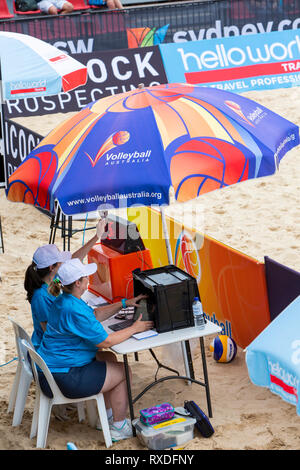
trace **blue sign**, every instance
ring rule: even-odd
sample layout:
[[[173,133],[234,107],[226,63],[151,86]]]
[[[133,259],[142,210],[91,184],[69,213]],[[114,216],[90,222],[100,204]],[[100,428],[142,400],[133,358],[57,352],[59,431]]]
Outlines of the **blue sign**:
[[[159,45],[169,83],[187,83],[214,87],[238,93],[259,89],[269,89],[291,87],[300,85],[300,35],[299,30],[288,30],[286,31],[246,35],[242,36],[180,43],[166,44]]]

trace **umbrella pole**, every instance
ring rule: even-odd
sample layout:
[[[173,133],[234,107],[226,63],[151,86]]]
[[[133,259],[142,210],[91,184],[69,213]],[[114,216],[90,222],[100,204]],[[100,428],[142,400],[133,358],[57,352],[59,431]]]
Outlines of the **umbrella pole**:
[[[169,264],[173,264],[173,257],[170,244],[168,229],[167,227],[165,215],[164,208],[163,206],[160,206],[160,208],[162,224],[163,231],[166,245],[168,260]]]
[[[169,264],[173,264],[173,257],[171,248],[170,244],[169,233],[167,227],[166,219],[165,216],[164,207],[160,206],[161,217],[163,230],[166,245],[168,260]],[[181,342],[181,346],[184,363],[185,366],[186,376],[191,378],[192,376],[193,375],[189,365],[187,349],[185,342]],[[190,381],[187,382],[190,386],[193,383]]]
[[[1,71],[1,66],[0,69],[0,119],[1,131],[3,147],[3,162],[4,178],[4,182],[0,187],[5,187],[3,188],[7,189],[8,183],[7,164],[6,159],[6,145],[5,136],[4,115],[4,97],[2,91],[2,87],[1,82],[2,78]]]

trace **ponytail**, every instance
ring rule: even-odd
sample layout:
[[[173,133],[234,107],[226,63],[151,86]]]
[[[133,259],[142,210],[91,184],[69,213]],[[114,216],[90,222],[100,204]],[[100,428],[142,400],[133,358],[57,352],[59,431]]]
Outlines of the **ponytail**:
[[[44,283],[43,278],[50,273],[50,267],[43,268],[39,269],[37,269],[36,265],[33,261],[32,264],[28,266],[28,267],[25,274],[24,287],[27,293],[27,300],[31,303],[33,295],[35,290],[40,288]]]
[[[55,279],[49,284],[48,291],[52,296],[58,297],[60,295],[62,286],[59,280],[60,279]]]

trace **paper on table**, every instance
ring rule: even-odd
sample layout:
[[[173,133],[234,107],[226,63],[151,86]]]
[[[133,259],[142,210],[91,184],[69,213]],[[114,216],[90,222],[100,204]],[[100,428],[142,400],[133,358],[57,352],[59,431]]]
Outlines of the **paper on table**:
[[[103,305],[107,305],[108,303],[106,300],[101,297],[96,296],[92,294],[88,291],[86,291],[82,296],[81,298],[90,306],[93,307],[95,307]]]
[[[155,330],[147,330],[147,331],[139,333],[133,334],[132,337],[138,340],[147,339],[145,338],[150,338],[150,337],[158,335],[157,331]]]

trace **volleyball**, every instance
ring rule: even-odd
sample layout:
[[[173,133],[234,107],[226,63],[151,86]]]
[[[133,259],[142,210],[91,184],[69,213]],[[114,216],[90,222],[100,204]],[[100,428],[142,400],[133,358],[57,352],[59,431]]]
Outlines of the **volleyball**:
[[[130,136],[129,132],[125,131],[120,131],[116,133],[113,136],[112,140],[114,145],[122,145],[129,141]]]
[[[220,362],[225,363],[231,362],[235,358],[237,351],[237,347],[235,341],[227,335],[218,335],[212,342],[210,345],[210,351],[213,352],[213,356],[216,362]]]

